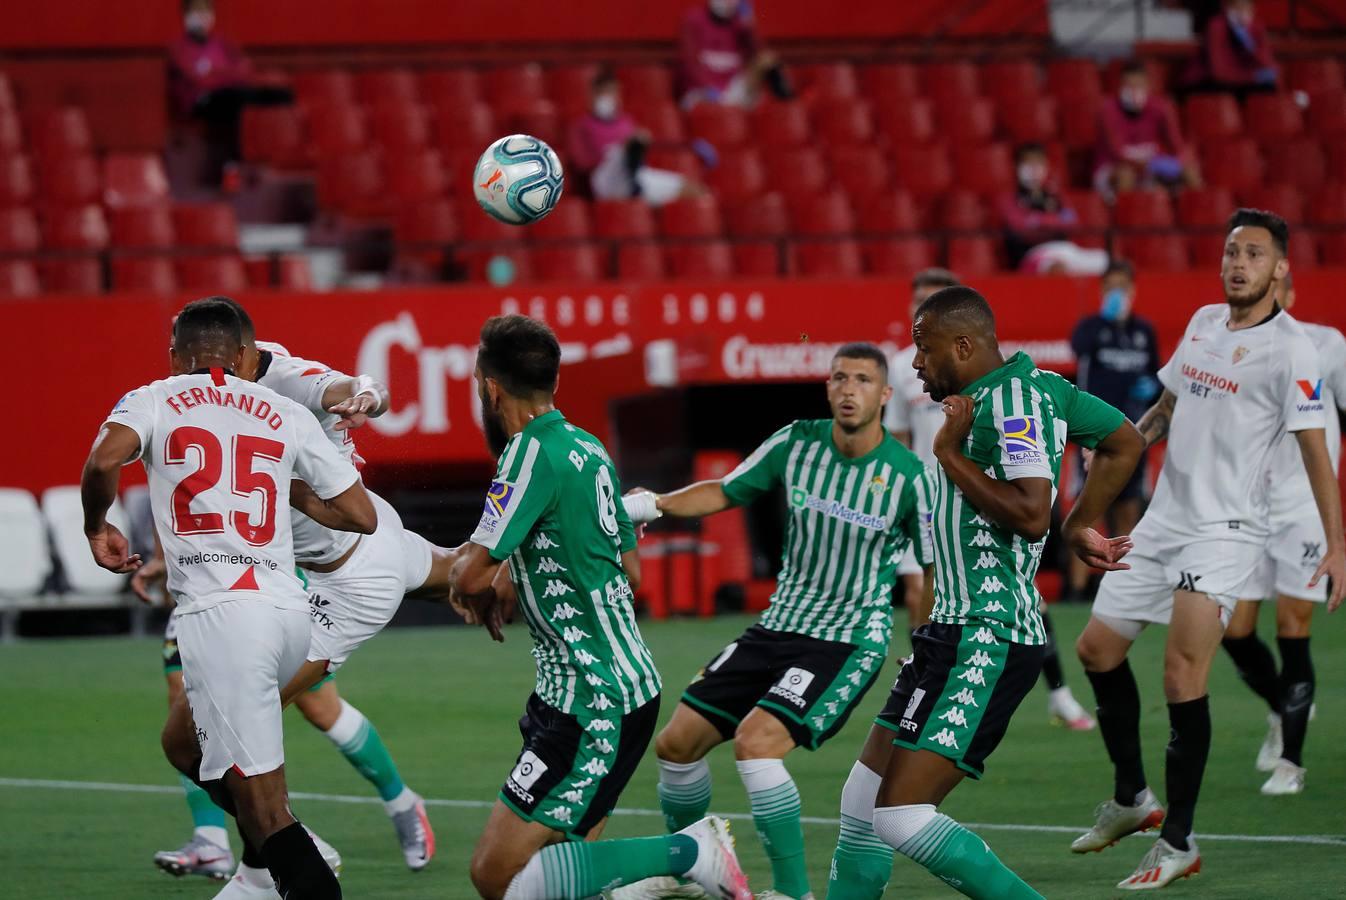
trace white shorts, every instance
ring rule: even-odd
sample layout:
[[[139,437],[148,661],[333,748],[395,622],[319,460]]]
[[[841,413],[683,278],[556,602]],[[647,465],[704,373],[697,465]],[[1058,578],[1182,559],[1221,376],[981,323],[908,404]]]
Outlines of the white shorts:
[[[192,713],[202,754],[201,780],[216,780],[232,768],[247,777],[273,771],[284,763],[280,688],[291,680],[304,661],[311,632],[303,608],[278,607],[264,598],[251,596],[226,601],[200,611],[174,616],[182,661],[184,690]]]
[[[596,198],[602,200],[627,199],[633,196],[638,185],[641,198],[651,206],[661,206],[678,199],[686,186],[686,179],[681,173],[643,166],[637,170],[633,180],[625,160],[625,145],[615,144],[608,147],[600,164],[595,168],[590,177],[591,188]]]
[[[916,575],[921,575],[924,571],[917,560],[914,553],[914,547],[909,545],[898,566],[897,572],[899,576]]]
[[[364,535],[350,557],[338,570],[328,573],[307,572],[312,629],[312,638],[308,653],[309,661],[327,660],[327,672],[335,672],[358,647],[385,627],[399,607],[405,594],[421,586],[428,576],[432,561],[432,545],[415,533],[405,530],[397,513],[384,499],[370,492],[378,516],[378,527],[372,535]]]
[[[1181,590],[1204,593],[1219,604],[1226,625],[1238,600],[1247,599],[1253,576],[1265,552],[1265,544],[1231,539],[1225,536],[1205,537],[1180,534],[1143,521],[1133,536],[1135,547],[1125,559],[1131,569],[1105,573],[1091,611],[1100,619],[1133,623],[1135,634],[1148,623],[1167,624],[1171,619],[1174,591]]]
[[[1267,599],[1281,595],[1314,602],[1326,602],[1328,589],[1328,579],[1324,578],[1316,588],[1307,586],[1321,561],[1326,542],[1321,520],[1314,507],[1310,515],[1277,525],[1250,585],[1246,599]]]

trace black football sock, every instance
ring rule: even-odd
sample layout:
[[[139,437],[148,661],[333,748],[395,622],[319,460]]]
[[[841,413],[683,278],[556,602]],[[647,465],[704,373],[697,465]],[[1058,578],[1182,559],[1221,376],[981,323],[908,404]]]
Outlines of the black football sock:
[[[1273,712],[1280,712],[1280,687],[1274,658],[1269,648],[1255,633],[1239,638],[1225,637],[1221,643],[1234,663],[1240,677],[1250,689],[1265,701]]]
[[[242,853],[240,859],[243,864],[254,869],[267,869],[268,865],[262,853],[251,841],[240,825],[236,824],[236,828],[242,844]]]
[[[1046,636],[1045,652],[1043,662],[1043,676],[1051,690],[1056,690],[1065,686],[1065,683],[1053,627],[1050,617],[1044,609],[1041,616]]]
[[[1197,699],[1168,705],[1172,736],[1166,752],[1166,785],[1168,809],[1160,836],[1175,848],[1184,851],[1189,848],[1188,838],[1192,831],[1195,809],[1211,743],[1211,723],[1208,695]]]
[[[1096,697],[1096,714],[1100,732],[1115,770],[1115,802],[1127,806],[1135,806],[1137,797],[1147,786],[1142,763],[1139,731],[1140,703],[1138,688],[1127,659],[1117,667],[1107,672],[1085,671]]]
[[[278,892],[284,900],[340,900],[342,893],[337,878],[325,862],[313,841],[298,821],[274,833],[266,840],[261,849],[266,865],[276,882]]]
[[[1281,706],[1283,745],[1282,758],[1302,767],[1302,751],[1315,692],[1315,677],[1309,647],[1309,638],[1281,638],[1277,639],[1282,662],[1281,685]]]

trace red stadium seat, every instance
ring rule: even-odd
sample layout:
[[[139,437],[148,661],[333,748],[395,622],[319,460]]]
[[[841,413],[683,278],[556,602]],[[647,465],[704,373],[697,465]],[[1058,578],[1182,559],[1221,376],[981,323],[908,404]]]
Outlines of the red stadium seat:
[[[641,281],[662,280],[666,275],[663,255],[660,245],[650,242],[626,243],[619,246],[617,254],[617,273],[619,278]]]
[[[480,75],[476,70],[467,68],[426,69],[419,74],[419,94],[425,102],[433,106],[444,107],[470,105],[479,102],[483,94]]]
[[[1169,196],[1166,191],[1154,189],[1123,192],[1118,195],[1113,213],[1113,221],[1118,228],[1129,229],[1150,229],[1171,227],[1174,223],[1173,212]]]
[[[206,203],[176,206],[173,211],[173,219],[179,245],[184,247],[201,248],[236,248],[238,244],[237,220],[233,209],[228,203]]]
[[[1056,100],[1046,95],[1022,98],[1010,97],[996,103],[1000,131],[1013,143],[1037,142],[1044,143],[1055,141],[1060,133]]]
[[[948,241],[948,267],[964,276],[991,274],[1001,269],[999,240],[991,237],[954,237]]]
[[[102,267],[98,259],[85,258],[81,259],[61,259],[45,260],[39,263],[45,293],[99,294],[103,292],[104,285]]]
[[[923,88],[923,95],[932,99],[937,107],[956,106],[978,97],[981,93],[981,85],[978,69],[973,63],[961,61],[948,61],[925,64],[920,71]]]
[[[457,240],[459,233],[457,216],[453,204],[446,199],[432,199],[404,205],[398,211],[394,226],[394,233],[398,243],[421,244],[447,244]]]
[[[675,100],[672,71],[669,66],[661,63],[638,63],[617,66],[615,70],[619,81],[622,85],[624,105],[630,109],[638,109],[650,102],[667,102]]]
[[[505,129],[511,133],[521,133],[535,136],[555,147],[563,146],[560,115],[555,105],[548,100],[540,98],[520,102],[513,107],[511,112],[504,117]]]
[[[1337,230],[1324,232],[1318,235],[1319,249],[1322,263],[1331,266],[1346,266],[1346,231]],[[3,294],[3,275],[0,273],[0,294]]]
[[[991,197],[1015,190],[1016,178],[1013,156],[1010,147],[1002,143],[980,146],[960,147],[955,143],[954,163],[955,179],[959,186],[987,197]]]
[[[336,69],[297,70],[292,77],[292,84],[297,102],[304,107],[325,106],[347,106],[353,103],[355,99],[354,80],[349,72]]]
[[[615,239],[652,238],[656,233],[654,216],[649,206],[642,200],[632,200],[611,200],[595,202],[592,206],[594,233],[598,238]]]
[[[440,104],[435,111],[437,145],[442,148],[460,148],[478,155],[499,136],[494,114],[489,105],[479,102]]]
[[[182,290],[190,293],[232,294],[246,290],[249,284],[245,267],[241,258],[236,255],[214,255],[210,256],[186,256],[179,258],[176,265],[179,283]]]
[[[1079,105],[1093,113],[1097,112],[1099,99],[1103,92],[1098,66],[1093,60],[1082,58],[1055,59],[1047,64],[1047,91],[1057,100],[1063,110]]]
[[[102,209],[94,204],[80,207],[50,209],[44,215],[44,241],[47,248],[57,250],[101,250],[107,247],[109,240],[109,231]]]
[[[1236,207],[1232,194],[1228,189],[1220,187],[1211,187],[1198,189],[1187,189],[1178,195],[1177,210],[1177,222],[1184,227],[1219,227],[1224,225]]]
[[[1316,268],[1319,263],[1319,245],[1312,235],[1302,230],[1291,231],[1288,244],[1287,257],[1297,271]]]
[[[1238,192],[1261,185],[1265,166],[1257,145],[1251,138],[1235,138],[1205,145],[1202,149],[1202,172],[1207,184],[1227,187]]]
[[[485,213],[472,195],[459,196],[457,213],[462,239],[469,242],[488,243],[518,243],[523,237],[518,227],[500,221]]]
[[[1263,152],[1266,162],[1266,179],[1268,183],[1293,185],[1306,192],[1313,192],[1329,179],[1328,158],[1322,146],[1316,139],[1305,137],[1295,137],[1266,142],[1263,146]]]
[[[770,184],[785,188],[792,196],[818,192],[824,189],[828,181],[827,167],[817,150],[810,148],[796,148],[774,152],[766,158]]]
[[[318,172],[318,193],[323,206],[354,218],[377,218],[389,213],[393,198],[388,193],[382,165],[379,156],[371,152],[354,152],[323,160]]]
[[[167,257],[129,257],[113,259],[112,264],[112,282],[114,291],[148,293],[162,295],[173,295],[179,291],[174,265]]]
[[[915,64],[898,62],[896,63],[877,63],[865,65],[859,70],[858,77],[864,93],[876,106],[889,106],[909,102],[920,97],[921,93],[919,70]]]
[[[1334,90],[1313,96],[1308,113],[1308,124],[1310,132],[1320,137],[1335,137],[1346,136],[1346,90]]]
[[[1253,208],[1273,211],[1280,215],[1292,226],[1304,223],[1305,207],[1302,194],[1296,187],[1286,184],[1271,184],[1264,186],[1250,189],[1240,192],[1239,197],[1241,205]]]
[[[1339,173],[1346,172],[1346,135],[1340,137],[1328,139],[1325,143],[1325,148],[1330,171]],[[0,170],[3,170],[3,161],[0,159]],[[0,187],[0,196],[3,196],[3,187]]]
[[[921,226],[921,214],[910,193],[903,189],[885,191],[867,198],[859,198],[857,220],[859,232],[876,235],[918,231]]]
[[[111,211],[111,243],[113,247],[143,249],[164,249],[174,247],[177,241],[171,209],[164,207],[130,207]]]
[[[41,234],[36,217],[30,208],[0,208],[0,254],[31,254],[38,250],[42,242]]]
[[[748,117],[740,108],[712,103],[699,103],[688,113],[688,130],[691,135],[705,140],[720,149],[736,147],[746,142],[749,135]]]
[[[678,107],[670,101],[646,104],[640,108],[637,120],[639,125],[648,130],[654,142],[682,143],[686,140],[682,114]]]
[[[101,173],[95,160],[90,156],[72,156],[61,158],[48,157],[42,160],[39,170],[39,183],[43,200],[46,204],[69,206],[101,201],[102,197],[102,182]]]
[[[874,126],[868,105],[858,100],[841,104],[829,104],[816,109],[813,116],[815,134],[825,143],[836,146],[850,146],[871,142],[874,136]]]
[[[274,264],[270,258],[264,258],[262,261],[268,264],[268,269],[274,269],[274,282],[269,278],[263,281],[262,284],[290,291],[301,292],[312,292],[314,288],[312,266],[308,257],[302,254],[284,254],[275,258]]]
[[[664,147],[656,146],[649,149],[646,158],[647,166],[676,172],[694,180],[701,180],[703,167],[697,155],[689,149],[678,147]]]
[[[1310,94],[1314,94],[1329,90],[1340,90],[1346,87],[1342,66],[1339,60],[1330,56],[1288,60],[1285,64],[1287,86],[1292,90],[1303,91]]]
[[[661,234],[667,237],[712,237],[719,236],[723,230],[718,204],[713,196],[701,196],[678,200],[663,206],[658,213]]]
[[[1337,181],[1325,185],[1310,199],[1307,219],[1310,224],[1318,226],[1335,226],[1346,225],[1346,183]]]
[[[821,105],[833,101],[850,101],[859,94],[858,83],[853,66],[847,62],[829,62],[802,65],[792,69],[792,73],[798,81],[801,95],[805,97],[812,103]]]
[[[394,104],[375,105],[371,119],[372,133],[375,142],[388,152],[402,152],[423,148],[430,142],[430,112],[424,107],[399,102]]]
[[[727,208],[725,216],[729,235],[737,237],[776,237],[786,234],[789,229],[789,218],[784,197],[780,192],[767,192],[751,197],[745,197]]]
[[[849,234],[855,230],[855,218],[849,200],[844,193],[834,191],[829,193],[807,194],[786,198],[790,208],[794,233],[808,235],[824,235]]]
[[[959,232],[978,231],[990,225],[987,210],[978,194],[973,191],[955,187],[940,198],[938,205],[938,224],[940,228]]]
[[[1187,249],[1189,261],[1193,269],[1216,269],[1221,265],[1226,237],[1223,233],[1206,232],[1191,234],[1187,239]],[[1174,239],[1181,239],[1175,235]]]
[[[983,143],[991,140],[994,134],[996,121],[994,107],[991,101],[984,98],[968,97],[936,106],[941,132],[956,144]]]
[[[419,100],[419,91],[416,77],[411,70],[401,68],[364,70],[355,73],[354,79],[357,98],[366,105],[377,107],[395,102],[402,105],[416,104]]]
[[[34,193],[34,185],[31,167],[26,157],[18,155],[8,156],[0,155],[0,206],[24,205],[31,201]]]
[[[244,107],[241,123],[241,142],[244,159],[251,162],[262,162],[284,169],[308,168],[311,164],[310,149],[305,133],[305,126],[300,109],[292,106],[274,106],[270,107]]]
[[[547,72],[547,82],[550,98],[567,119],[575,118],[587,112],[591,105],[592,82],[599,69],[597,63],[582,62],[561,64],[551,67]]]
[[[864,268],[861,251],[857,243],[852,240],[834,240],[830,241],[806,241],[795,243],[793,247],[800,274],[807,277],[852,278],[862,276]]]
[[[547,215],[540,220],[522,229],[529,240],[539,240],[544,241],[586,239],[590,237],[591,231],[587,204],[578,200],[572,199],[558,205]]]
[[[897,105],[877,107],[877,123],[879,131],[886,137],[890,145],[894,147],[909,144],[928,144],[934,139],[936,133],[933,103],[924,99],[917,99]]]
[[[169,201],[169,187],[162,160],[155,154],[114,153],[108,155],[104,162],[104,204],[110,208],[163,205]]]
[[[36,268],[30,260],[14,260],[0,259],[0,297],[35,297],[42,292]]]
[[[1151,234],[1128,235],[1118,239],[1123,255],[1139,269],[1166,272],[1184,271],[1190,268],[1187,244],[1181,235],[1173,234],[1161,235]]]
[[[766,188],[766,171],[758,151],[751,149],[725,150],[721,156],[718,165],[709,171],[707,180],[716,195],[729,200],[757,196]]]
[[[326,105],[309,107],[307,117],[309,134],[318,156],[329,159],[348,153],[361,150],[370,142],[365,114],[359,108],[343,105]]]
[[[1243,114],[1246,133],[1265,144],[1299,136],[1304,130],[1304,120],[1302,112],[1292,96],[1285,94],[1252,94],[1247,99]]]
[[[539,63],[526,63],[501,65],[487,70],[485,74],[485,97],[497,109],[512,110],[546,97],[544,71]]]
[[[733,252],[736,274],[747,277],[776,277],[782,274],[781,248],[777,242],[767,241],[736,242],[733,247]]]
[[[21,153],[24,145],[21,125],[18,114],[11,109],[0,107],[0,156]]]
[[[1190,97],[1185,104],[1186,131],[1189,137],[1200,142],[1210,142],[1239,135],[1244,129],[1244,123],[1234,96],[1227,94],[1198,94]]]
[[[899,146],[894,149],[895,175],[898,185],[908,190],[921,202],[946,191],[953,185],[953,171],[946,147],[941,144],[926,146]]]
[[[606,278],[606,272],[601,255],[593,245],[583,244],[571,246],[539,247],[532,249],[532,269],[536,278],[545,281],[570,281],[589,282]]]
[[[1064,192],[1064,201],[1066,206],[1074,210],[1081,226],[1087,230],[1100,232],[1110,227],[1110,215],[1107,206],[1099,194],[1092,190],[1073,190]]]
[[[1043,93],[1042,73],[1036,61],[1028,59],[1013,59],[986,63],[981,67],[980,80],[984,93],[1001,106],[1036,98]]]
[[[0,109],[12,110],[16,108],[16,104],[12,87],[8,76],[4,73],[0,71]]]
[[[919,238],[869,240],[861,243],[869,273],[879,275],[899,275],[906,276],[934,265],[936,258],[935,250],[930,241]]]
[[[442,157],[436,150],[410,150],[388,158],[386,169],[387,175],[387,190],[400,201],[414,201],[435,198],[450,192]]]
[[[1061,137],[1066,146],[1074,150],[1083,150],[1093,152],[1098,142],[1099,124],[1100,119],[1096,105],[1087,106],[1082,103],[1065,100],[1057,100],[1058,107]]]
[[[756,141],[765,148],[790,148],[803,146],[811,143],[811,128],[805,108],[799,102],[768,102],[762,104],[753,114],[753,135]]]
[[[33,111],[26,118],[26,130],[29,147],[34,156],[45,164],[47,160],[85,155],[93,150],[91,134],[84,112],[79,107],[58,107]]]
[[[670,245],[666,247],[666,255],[672,275],[679,278],[724,278],[732,276],[734,269],[734,261],[729,245],[721,241]]]
[[[839,186],[855,200],[862,200],[876,193],[886,193],[892,181],[892,175],[887,152],[868,142],[855,145],[834,147],[830,154],[833,183]]]
[[[488,275],[494,266],[499,266],[503,263],[512,272],[509,284],[526,283],[532,279],[532,257],[527,249],[517,246],[510,246],[461,250],[457,251],[456,258],[464,271],[468,280],[480,282],[489,280]]]

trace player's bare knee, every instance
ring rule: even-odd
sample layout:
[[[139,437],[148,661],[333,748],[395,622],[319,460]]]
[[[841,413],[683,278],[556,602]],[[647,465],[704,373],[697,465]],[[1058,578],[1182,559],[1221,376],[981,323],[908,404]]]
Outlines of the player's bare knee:
[[[490,852],[482,852],[479,847],[470,863],[469,872],[470,878],[479,895],[485,900],[502,900],[517,871],[504,870]]]
[[[785,729],[774,717],[754,716],[743,721],[735,732],[734,745],[736,760],[783,758],[795,745]]]
[[[671,723],[658,733],[655,740],[656,755],[658,759],[667,762],[685,765],[698,761],[701,757],[697,754],[695,744],[690,735],[683,734]]]
[[[1312,602],[1282,598],[1277,607],[1277,636],[1283,638],[1306,638],[1310,636],[1311,620],[1314,608]]]
[[[1166,697],[1169,702],[1183,702],[1194,699],[1204,694],[1208,661],[1199,658],[1192,652],[1179,648],[1170,648],[1166,650],[1164,668],[1164,688]]]

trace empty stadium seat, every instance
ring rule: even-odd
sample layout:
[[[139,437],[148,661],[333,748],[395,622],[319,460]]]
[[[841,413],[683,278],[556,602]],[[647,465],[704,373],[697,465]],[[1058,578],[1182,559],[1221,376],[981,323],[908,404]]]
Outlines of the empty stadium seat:
[[[27,115],[25,125],[28,145],[35,157],[44,161],[88,154],[93,150],[91,134],[85,114],[80,108],[68,106],[35,110]]]
[[[148,293],[163,295],[172,295],[178,292],[177,279],[172,261],[165,257],[125,257],[112,260],[112,283],[114,291]]]
[[[394,225],[394,234],[399,243],[431,243],[446,244],[457,240],[459,232],[457,216],[453,204],[447,200],[439,198],[405,204],[399,208]]]
[[[1223,233],[1206,232],[1189,234],[1186,238],[1187,250],[1189,264],[1196,269],[1215,269],[1221,267],[1226,237]],[[1173,235],[1174,240],[1182,240],[1182,235]]]
[[[757,196],[764,190],[766,183],[766,170],[758,153],[755,149],[745,148],[725,151],[720,157],[718,164],[707,173],[707,181],[716,195],[725,200],[732,200]]]
[[[653,212],[643,200],[611,200],[595,202],[592,207],[594,233],[597,237],[611,239],[629,239],[654,237],[656,230]]]
[[[419,91],[416,77],[409,69],[393,68],[389,69],[375,69],[356,72],[354,76],[354,84],[357,98],[366,105],[376,106],[393,101],[413,104],[419,101]]]
[[[1122,255],[1130,261],[1138,268],[1164,272],[1185,271],[1190,267],[1187,244],[1183,236],[1176,234],[1138,234],[1125,236],[1118,239]]]
[[[933,103],[925,99],[916,99],[911,101],[891,106],[881,106],[876,109],[877,126],[879,130],[887,139],[890,145],[895,147],[907,144],[926,144],[934,139],[936,131]]]
[[[600,254],[594,246],[585,244],[570,246],[537,247],[532,250],[532,266],[534,277],[544,281],[594,281],[606,277],[606,271]]]
[[[885,151],[870,143],[833,147],[830,154],[832,180],[854,199],[859,200],[873,194],[886,192],[892,180],[892,173],[889,164],[889,156]]]
[[[1113,212],[1113,222],[1118,228],[1131,229],[1144,229],[1165,228],[1173,226],[1173,212],[1168,192],[1158,189],[1149,189],[1124,192],[1120,193],[1117,197]]]
[[[1324,56],[1315,58],[1287,60],[1285,64],[1286,84],[1290,89],[1314,94],[1329,90],[1338,90],[1346,88],[1341,61],[1333,57]]]
[[[978,231],[990,225],[988,212],[977,192],[960,188],[955,188],[941,195],[937,204],[938,226],[943,229],[963,232]]]
[[[183,256],[176,261],[177,276],[182,291],[214,294],[231,294],[247,290],[249,282],[242,259],[236,255],[209,255],[205,256]]]
[[[20,120],[18,114],[12,110],[0,107],[0,156],[16,154],[22,151],[24,144]]]
[[[348,216],[359,219],[380,217],[387,214],[393,198],[388,195],[384,171],[379,156],[371,152],[354,152],[323,160],[319,170],[319,196],[324,206]]]
[[[1310,224],[1318,226],[1335,226],[1346,225],[1346,183],[1335,181],[1325,185],[1310,199],[1307,212],[1307,219]]]
[[[862,249],[866,262],[867,272],[878,275],[900,275],[907,276],[934,265],[936,260],[935,250],[930,241],[920,238],[892,238],[862,241]]]
[[[486,281],[496,266],[511,273],[508,284],[528,283],[532,278],[532,257],[528,250],[520,245],[485,248],[463,249],[456,251],[456,258],[470,281]]]
[[[45,246],[55,250],[103,250],[109,243],[109,232],[103,210],[94,204],[79,207],[48,209],[43,216]]]
[[[47,259],[38,262],[44,293],[98,294],[103,292],[104,286],[102,266],[98,259],[89,257],[82,258],[69,258]]]
[[[1202,172],[1207,184],[1226,187],[1238,192],[1258,186],[1262,183],[1265,166],[1256,142],[1249,138],[1234,138],[1202,146]]]
[[[840,190],[825,193],[800,195],[796,197],[787,195],[787,204],[790,208],[793,231],[798,234],[813,235],[830,235],[849,234],[855,230],[855,218],[849,200]]]
[[[868,104],[857,101],[847,103],[826,105],[816,109],[813,115],[814,132],[824,143],[842,147],[871,142],[874,135],[874,126]]]
[[[667,245],[665,253],[672,276],[680,278],[729,278],[734,272],[734,262],[732,253],[728,244],[717,241]]]
[[[179,244],[184,247],[217,249],[238,247],[237,221],[233,208],[227,203],[180,204],[173,211],[173,222]]]
[[[875,235],[918,231],[921,225],[920,211],[910,193],[901,189],[885,191],[867,198],[856,198],[858,228],[863,233]]]
[[[852,240],[831,240],[827,241],[805,241],[794,243],[793,248],[800,275],[808,277],[851,278],[862,276],[864,268],[860,247]]]
[[[19,597],[38,593],[51,573],[51,555],[48,543],[47,528],[36,500],[27,490],[0,487],[0,597]]]
[[[124,588],[128,580],[126,575],[118,575],[100,567],[93,560],[83,528],[83,515],[79,486],[50,487],[41,496],[41,508],[56,559],[60,564],[64,579],[73,592],[94,594],[119,592]],[[115,499],[105,519],[125,535],[129,531],[128,521],[120,501]]]
[[[1061,139],[1068,148],[1087,151],[1092,154],[1098,142],[1099,124],[1100,119],[1096,105],[1087,105],[1083,102],[1057,99],[1057,106]]]
[[[494,113],[488,104],[473,101],[469,102],[440,104],[435,107],[436,139],[441,148],[461,148],[479,154],[499,136]]]
[[[936,103],[936,110],[941,132],[955,143],[982,143],[991,140],[994,134],[996,120],[994,106],[990,100],[978,97],[967,97],[956,101],[952,100],[944,104]]]
[[[7,74],[0,72],[0,109],[11,110],[16,109],[16,104],[12,86],[9,78]]]
[[[1087,230],[1101,232],[1110,226],[1110,215],[1106,204],[1098,193],[1092,190],[1069,190],[1064,192],[1064,201],[1066,206],[1075,211],[1080,226]]]
[[[49,205],[69,206],[97,202],[102,199],[102,179],[100,170],[93,157],[85,155],[43,159],[39,169],[39,184],[43,201]]]
[[[497,109],[510,110],[533,101],[545,99],[546,95],[544,71],[539,63],[531,62],[499,65],[485,71],[485,98]]]
[[[979,77],[983,92],[999,105],[1016,102],[1038,97],[1043,91],[1042,73],[1036,61],[1029,59],[1012,59],[988,62],[982,66]]]
[[[33,297],[41,293],[41,286],[36,268],[29,259],[0,259],[0,297]]]
[[[34,194],[34,181],[31,167],[27,158],[20,155],[0,156],[0,206],[25,205],[30,202]]]
[[[470,105],[479,102],[482,97],[481,76],[476,70],[467,68],[427,69],[419,73],[419,94],[425,102],[435,106],[445,107]]]
[[[366,114],[357,107],[345,105],[324,105],[311,107],[307,112],[308,132],[317,154],[321,158],[332,159],[343,154],[361,150],[370,142]]]
[[[811,128],[806,110],[799,102],[765,102],[753,113],[753,138],[765,148],[791,148],[807,145],[811,139]]]
[[[624,105],[630,109],[638,109],[648,102],[665,102],[675,100],[672,71],[668,66],[660,63],[636,63],[616,66],[615,72],[622,87]]]
[[[899,146],[894,149],[894,170],[897,184],[910,191],[921,203],[949,189],[953,182],[953,171],[946,147],[940,143],[927,146],[913,145]]]
[[[173,247],[176,243],[176,236],[171,209],[160,206],[146,207],[130,207],[111,211],[110,224],[111,246],[119,248],[150,249]]]
[[[512,243],[521,241],[522,235],[517,226],[510,225],[493,218],[482,210],[473,196],[459,196],[457,214],[463,240],[471,242]]]
[[[537,98],[532,100],[520,101],[513,105],[503,118],[503,123],[507,133],[519,133],[532,135],[556,147],[563,146],[563,135],[559,110],[551,101],[544,98]]]
[[[818,192],[824,188],[828,180],[828,171],[820,153],[812,148],[783,149],[766,156],[770,183],[783,188],[793,195]]]
[[[389,158],[386,167],[386,182],[388,191],[400,201],[411,201],[442,196],[450,191],[441,154],[432,150],[410,150]]]
[[[1237,103],[1233,95],[1218,93],[1192,95],[1184,104],[1184,115],[1188,137],[1200,142],[1215,141],[1237,135],[1243,130],[1244,123]]]
[[[1243,112],[1246,133],[1265,144],[1295,137],[1304,131],[1304,120],[1302,112],[1292,96],[1285,94],[1252,94],[1247,98]]]
[[[1324,144],[1330,172],[1341,173],[1346,172],[1346,134],[1340,137],[1327,139]]]
[[[938,107],[963,104],[981,95],[981,85],[979,73],[976,64],[964,61],[946,61],[925,64],[920,70],[920,74],[924,95],[932,99]]]
[[[576,118],[589,110],[591,103],[592,82],[599,69],[597,63],[582,62],[561,64],[551,67],[546,74],[550,98],[566,118]]]
[[[1325,231],[1317,236],[1321,261],[1324,265],[1339,266],[1346,266],[1346,231]],[[3,278],[3,273],[0,271],[0,294],[4,293]]]
[[[679,108],[669,100],[662,102],[653,102],[640,108],[637,121],[640,126],[649,131],[653,142],[681,143],[686,140],[682,114]]]
[[[36,216],[31,209],[19,207],[17,208],[0,208],[0,254],[31,254],[38,250],[42,242],[41,234]]]
[[[297,102],[306,107],[334,105],[351,105],[355,99],[354,81],[350,73],[340,69],[311,69],[297,71],[292,76],[291,83]]]
[[[994,143],[981,146],[955,146],[954,167],[956,183],[985,197],[991,197],[1015,190],[1016,180],[1013,156],[1010,147],[1002,143]]]
[[[895,62],[891,63],[874,63],[862,66],[858,73],[858,79],[865,95],[878,106],[885,106],[901,104],[918,98],[921,92],[919,70],[917,66],[910,63]]]
[[[987,236],[955,237],[948,241],[947,266],[961,275],[966,276],[992,274],[1000,268],[1000,243],[998,239]]]
[[[372,136],[375,142],[387,151],[396,153],[425,147],[430,141],[430,115],[426,108],[418,105],[398,104],[375,106],[370,120]]]
[[[1254,208],[1274,211],[1285,219],[1287,223],[1293,226],[1303,223],[1305,212],[1303,197],[1299,189],[1289,184],[1270,184],[1241,191],[1239,197],[1241,205]]]
[[[721,235],[723,229],[718,204],[713,196],[702,196],[678,200],[661,207],[658,213],[660,232],[667,237],[709,237]]]
[[[306,135],[302,112],[295,106],[272,106],[268,107],[244,107],[241,122],[241,147],[244,159],[250,162],[261,162],[284,169],[302,169],[311,165],[310,148]]]
[[[1320,137],[1346,136],[1346,90],[1334,90],[1315,95],[1312,99],[1308,112],[1308,124],[1310,132]]]
[[[1048,96],[1033,96],[1029,97],[1010,97],[997,102],[997,113],[1000,131],[1013,143],[1035,142],[1044,143],[1055,141],[1060,133],[1056,100]]]
[[[726,208],[725,218],[729,234],[738,237],[776,237],[786,234],[789,229],[789,218],[784,196],[780,193],[773,191],[742,199]]]
[[[1222,227],[1236,207],[1232,194],[1228,189],[1220,187],[1209,187],[1198,189],[1188,189],[1179,194],[1177,200],[1177,222],[1184,227]]]
[[[736,147],[746,142],[749,135],[749,130],[747,114],[737,107],[712,103],[699,103],[688,114],[688,131],[692,136],[704,139],[718,148]]]
[[[1287,256],[1297,271],[1316,268],[1319,263],[1319,250],[1318,243],[1312,235],[1302,230],[1295,230],[1290,233],[1288,244]]]
[[[523,229],[530,240],[563,240],[586,239],[590,236],[591,230],[587,204],[573,199],[559,204],[543,218]]]
[[[783,274],[781,247],[777,241],[747,241],[735,243],[732,249],[736,274],[745,277],[773,278]]]
[[[637,243],[624,243],[617,248],[617,274],[619,278],[641,281],[650,281],[663,279],[667,274],[661,246],[651,242],[639,242]]]
[[[650,148],[646,156],[647,165],[654,168],[664,169],[678,173],[695,180],[701,180],[703,167],[696,154],[688,148],[681,147],[655,146]]]
[[[157,154],[113,153],[105,157],[103,169],[103,202],[110,209],[135,206],[152,206],[163,205],[169,201],[169,186],[162,161]]]
[[[313,290],[312,270],[307,257],[301,254],[281,254],[272,256],[257,256],[246,258],[244,264],[249,284],[253,288],[277,288],[286,290],[307,292]]]
[[[1058,102],[1063,110],[1070,106],[1083,105],[1093,112],[1097,111],[1099,99],[1103,94],[1101,79],[1097,64],[1093,60],[1084,58],[1054,59],[1047,64],[1046,81],[1047,90]]]
[[[1266,143],[1262,149],[1266,164],[1266,180],[1272,184],[1288,184],[1310,193],[1320,187],[1329,177],[1328,159],[1321,144],[1315,139],[1307,137],[1293,137]]]
[[[856,97],[859,92],[855,70],[850,63],[841,61],[800,65],[792,68],[792,75],[797,79],[801,95],[807,98],[811,103],[820,104],[832,101],[849,101]]]

